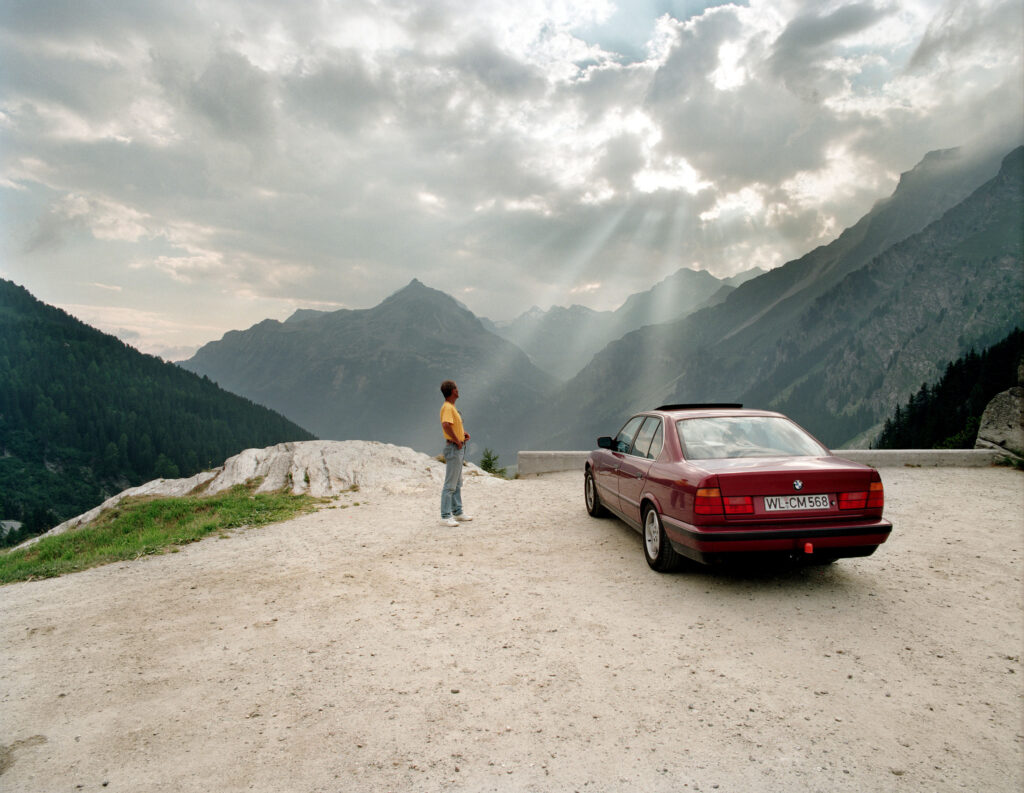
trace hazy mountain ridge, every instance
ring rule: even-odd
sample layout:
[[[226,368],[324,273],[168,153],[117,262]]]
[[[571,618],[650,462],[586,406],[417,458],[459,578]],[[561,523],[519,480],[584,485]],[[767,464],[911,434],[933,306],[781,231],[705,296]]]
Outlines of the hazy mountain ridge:
[[[555,388],[554,378],[533,366],[521,349],[487,331],[481,321],[452,298],[415,280],[372,309],[306,313],[282,323],[269,320],[206,345],[181,366],[207,376],[229,389],[300,419],[322,438],[376,440],[406,445],[435,454],[442,440],[437,416],[441,400],[439,385],[446,378],[457,379],[466,398],[459,406],[479,451],[485,444],[508,455],[514,450],[510,444],[519,429],[507,420],[524,405],[533,405]]]
[[[764,400],[775,387],[777,395],[769,404],[809,420],[822,420],[825,411],[833,416],[870,415],[872,423],[879,421],[923,382],[937,380],[944,362],[958,358],[972,348],[981,349],[999,341],[1020,322],[1024,300],[1024,151],[1024,146],[1007,155],[997,176],[921,232],[886,250],[816,301],[801,317],[795,335],[779,345],[775,372],[783,372],[795,354],[807,371],[822,371],[821,380],[789,375],[786,389],[813,388],[822,411],[777,387],[787,378],[766,374],[765,383],[747,394]],[[850,307],[856,307],[858,316],[851,321]]]
[[[597,311],[578,305],[567,307],[554,306],[545,312],[536,306],[510,321],[497,322],[482,320],[489,330],[522,348],[538,366],[561,380],[567,380],[580,371],[596,353],[613,341],[632,331],[648,325],[659,324],[679,319],[700,308],[722,302],[735,287],[765,272],[756,267],[726,279],[720,279],[707,272],[682,268],[647,290],[628,296],[621,306],[613,311]]]

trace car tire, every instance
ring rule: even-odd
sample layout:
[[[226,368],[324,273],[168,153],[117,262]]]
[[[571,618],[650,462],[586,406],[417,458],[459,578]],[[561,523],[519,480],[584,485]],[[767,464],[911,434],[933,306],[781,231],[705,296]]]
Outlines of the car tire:
[[[672,546],[664,530],[660,516],[654,506],[648,505],[644,508],[643,517],[642,543],[646,560],[648,564],[653,570],[665,573],[678,569],[681,565],[681,557]]]
[[[608,514],[607,509],[602,505],[597,491],[596,484],[591,471],[588,469],[585,473],[585,480],[584,484],[585,494],[585,503],[588,514],[593,517],[603,517]]]

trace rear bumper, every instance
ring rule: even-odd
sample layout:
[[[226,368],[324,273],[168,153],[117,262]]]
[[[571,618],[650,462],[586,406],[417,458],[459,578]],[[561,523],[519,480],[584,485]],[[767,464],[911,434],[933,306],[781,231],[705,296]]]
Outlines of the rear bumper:
[[[664,527],[674,550],[688,557],[706,563],[752,555],[771,554],[790,556],[829,558],[840,558],[871,555],[877,547],[888,539],[893,525],[887,520],[828,526],[788,526],[779,528],[702,530],[664,517]]]

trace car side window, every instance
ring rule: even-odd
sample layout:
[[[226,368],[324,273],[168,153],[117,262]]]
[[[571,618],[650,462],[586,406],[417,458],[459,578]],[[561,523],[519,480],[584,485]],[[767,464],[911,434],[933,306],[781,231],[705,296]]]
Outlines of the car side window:
[[[660,455],[663,445],[664,440],[662,423],[660,419],[654,419],[657,423],[657,428],[653,437],[648,451],[646,455],[648,459],[655,459]]]
[[[621,453],[628,453],[633,443],[634,438],[644,418],[643,416],[635,416],[628,421],[615,437],[612,450]]]
[[[647,417],[643,425],[637,434],[633,447],[632,454],[639,457],[647,457],[651,442],[655,434],[661,423],[660,419],[652,417]]]

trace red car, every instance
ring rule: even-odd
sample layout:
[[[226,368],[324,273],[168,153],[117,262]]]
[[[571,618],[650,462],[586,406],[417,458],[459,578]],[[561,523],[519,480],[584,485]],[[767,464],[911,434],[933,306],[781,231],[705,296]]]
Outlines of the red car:
[[[641,533],[647,563],[661,573],[677,568],[685,558],[708,564],[730,560],[772,556],[825,565],[839,558],[871,555],[888,537],[893,525],[882,518],[884,490],[877,470],[836,456],[793,421],[776,412],[746,409],[739,405],[668,405],[632,416],[615,437],[599,437],[598,448],[588,456],[585,469],[585,500],[588,513],[596,518],[610,511]]]

